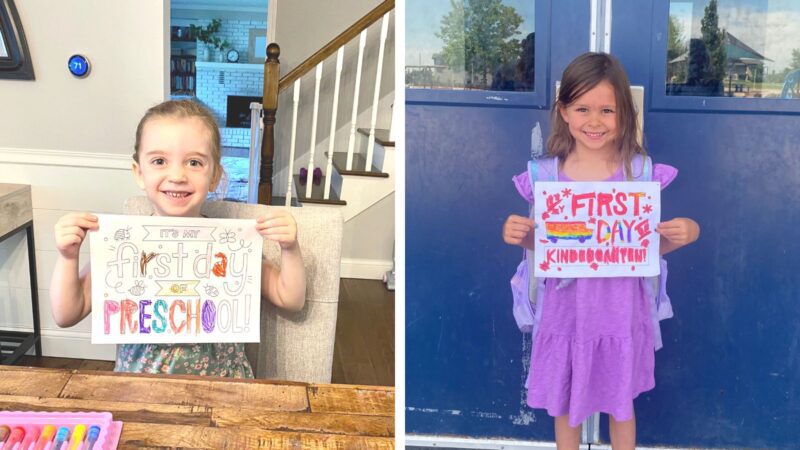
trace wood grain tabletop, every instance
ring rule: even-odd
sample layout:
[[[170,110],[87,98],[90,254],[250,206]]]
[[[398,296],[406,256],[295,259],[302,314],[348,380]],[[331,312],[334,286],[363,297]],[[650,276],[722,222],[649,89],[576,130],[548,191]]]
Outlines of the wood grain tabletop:
[[[137,374],[8,366],[0,366],[0,410],[19,411],[110,411],[116,421],[124,421],[119,449],[288,449],[310,448],[331,449],[394,449],[394,388],[373,386],[314,384],[269,380],[239,380],[211,377]]]

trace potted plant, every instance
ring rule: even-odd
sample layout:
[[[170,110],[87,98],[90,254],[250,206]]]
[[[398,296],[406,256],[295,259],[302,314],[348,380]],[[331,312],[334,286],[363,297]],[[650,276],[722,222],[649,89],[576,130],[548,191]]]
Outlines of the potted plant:
[[[222,42],[218,37],[214,36],[219,30],[221,26],[221,19],[213,19],[210,24],[203,26],[190,25],[190,33],[198,40],[197,56],[199,61],[209,61],[209,46],[216,48]],[[227,41],[223,42],[227,45]]]
[[[216,62],[225,62],[225,55],[226,49],[230,48],[230,44],[227,40],[223,40],[217,37],[213,37],[211,42],[213,47],[217,49],[216,58]]]

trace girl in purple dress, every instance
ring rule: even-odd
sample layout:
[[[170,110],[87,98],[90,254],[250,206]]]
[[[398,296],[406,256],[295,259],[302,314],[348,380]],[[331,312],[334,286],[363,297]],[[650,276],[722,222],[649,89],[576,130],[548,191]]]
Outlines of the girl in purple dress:
[[[560,284],[558,279],[545,279],[538,326],[535,332],[530,371],[527,382],[529,407],[544,408],[555,420],[556,443],[559,449],[579,448],[580,423],[594,412],[609,413],[610,433],[613,449],[633,449],[635,444],[635,425],[633,398],[654,387],[654,352],[660,345],[651,290],[643,277],[618,277],[613,278],[577,278],[573,282]],[[618,60],[608,54],[586,53],[575,59],[564,71],[559,92],[552,110],[552,132],[547,143],[548,155],[558,159],[558,181],[625,181],[632,172],[632,161],[646,157],[645,151],[637,141],[637,117],[627,76]],[[656,230],[661,236],[660,248],[662,255],[695,241],[700,231],[698,224],[689,218],[675,218],[658,224]],[[531,250],[534,248],[534,221],[524,216],[510,215],[503,226],[504,242]],[[653,167],[652,180],[661,182],[662,190],[676,177],[677,169],[656,163]],[[534,202],[530,179],[527,172],[513,178],[518,191],[530,203]]]

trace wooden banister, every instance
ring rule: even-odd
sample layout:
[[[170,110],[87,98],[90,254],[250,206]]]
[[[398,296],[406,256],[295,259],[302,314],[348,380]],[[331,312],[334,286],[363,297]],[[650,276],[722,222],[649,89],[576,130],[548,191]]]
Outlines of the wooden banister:
[[[266,51],[267,55],[264,68],[263,103],[263,121],[264,125],[261,148],[261,156],[260,175],[258,191],[258,203],[269,205],[272,198],[272,182],[274,147],[274,127],[278,102],[278,83],[280,67],[279,57],[281,48],[275,43],[270,43]]]
[[[326,59],[333,54],[341,47],[357,36],[365,29],[380,19],[395,7],[395,0],[386,0],[372,10],[304,61],[287,74],[281,78],[278,84],[278,91],[282,91],[322,61]]]

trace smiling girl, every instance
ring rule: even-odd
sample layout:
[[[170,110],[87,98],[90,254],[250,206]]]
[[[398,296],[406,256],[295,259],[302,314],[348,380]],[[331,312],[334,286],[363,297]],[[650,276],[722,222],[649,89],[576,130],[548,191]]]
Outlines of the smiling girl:
[[[645,279],[640,277],[617,277],[613,278],[578,278],[563,284],[557,279],[545,279],[543,295],[535,313],[540,320],[534,334],[529,377],[527,383],[529,407],[544,408],[555,420],[556,441],[559,449],[578,449],[581,422],[594,412],[608,412],[611,442],[614,449],[633,449],[635,444],[635,422],[633,401],[639,394],[654,388],[654,351],[661,343],[652,314],[656,314],[654,299],[649,298]],[[652,167],[651,180],[660,182],[662,190],[676,177],[677,169],[666,165],[641,163],[648,157],[637,140],[637,118],[627,76],[618,60],[606,53],[585,53],[570,63],[563,73],[561,86],[552,110],[552,132],[547,144],[550,161],[558,163],[557,181],[626,181],[640,175],[645,167]],[[700,227],[690,218],[676,218],[659,224],[655,230],[661,235],[660,250],[664,254],[691,243],[699,237]],[[504,242],[534,250],[534,221],[526,216],[510,215],[503,226]],[[531,170],[513,178],[518,192],[532,205],[535,173]]]
[[[208,193],[215,190],[222,176],[220,134],[214,118],[210,112],[195,102],[184,100],[164,102],[148,110],[137,127],[132,169],[135,180],[151,202],[155,215],[162,216],[201,218],[200,211]],[[117,347],[115,371],[157,373],[172,373],[252,378],[253,374],[242,344],[124,344]],[[50,295],[54,319],[60,327],[74,326],[91,312],[91,271],[88,263],[79,273],[78,253],[88,231],[98,229],[97,217],[88,213],[70,213],[59,219],[54,230],[58,254],[51,283]],[[281,248],[281,267],[276,267],[264,260],[262,266],[262,297],[281,308],[294,311],[302,309],[305,299],[306,276],[298,243],[296,222],[288,210],[274,209],[257,219],[256,229],[264,238],[277,242]]]

